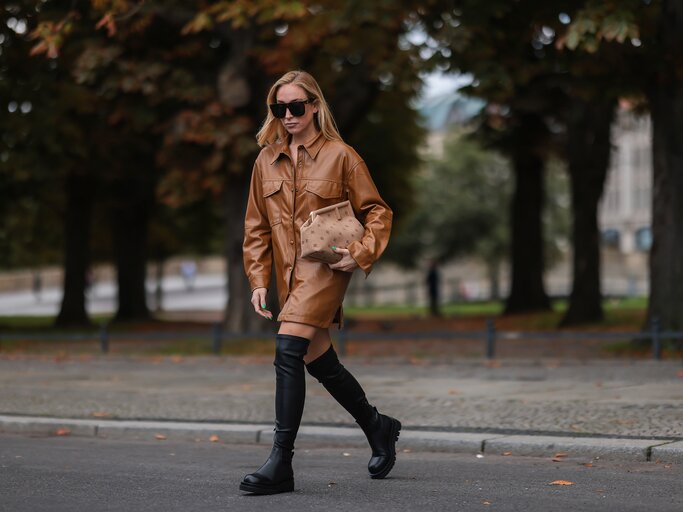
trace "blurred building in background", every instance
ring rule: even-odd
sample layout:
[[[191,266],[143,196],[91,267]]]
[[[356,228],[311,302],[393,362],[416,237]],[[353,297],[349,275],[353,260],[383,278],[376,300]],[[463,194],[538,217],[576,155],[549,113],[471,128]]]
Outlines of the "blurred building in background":
[[[600,207],[599,217],[604,245],[625,254],[642,253],[649,251],[652,242],[651,225],[652,154],[651,145],[651,124],[649,116],[637,115],[623,105],[618,111],[612,134],[613,147],[609,174]]]

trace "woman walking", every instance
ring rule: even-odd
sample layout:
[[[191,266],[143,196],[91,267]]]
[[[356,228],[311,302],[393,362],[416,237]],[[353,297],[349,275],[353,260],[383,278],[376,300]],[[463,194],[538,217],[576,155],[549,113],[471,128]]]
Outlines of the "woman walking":
[[[387,246],[392,222],[392,211],[380,196],[364,162],[354,150],[343,142],[318,84],[309,73],[291,70],[272,86],[267,99],[269,113],[256,139],[263,148],[254,165],[245,220],[244,265],[252,290],[251,302],[257,314],[272,320],[272,313],[267,309],[266,294],[274,262],[280,310],[275,359],[276,378],[274,446],[266,462],[255,472],[245,476],[239,489],[259,494],[272,494],[292,491],[294,487],[292,460],[295,439],[300,425],[305,399],[305,367],[352,416],[366,435],[373,453],[367,468],[372,478],[385,478],[395,463],[395,446],[401,427],[398,420],[382,414],[369,404],[361,386],[339,361],[331,342],[329,330],[332,323],[342,323],[342,302],[353,271],[359,267],[367,274]],[[344,247],[331,247],[341,258],[337,263],[329,264],[301,257],[300,228],[311,212],[349,199],[356,216],[364,226],[363,238]]]

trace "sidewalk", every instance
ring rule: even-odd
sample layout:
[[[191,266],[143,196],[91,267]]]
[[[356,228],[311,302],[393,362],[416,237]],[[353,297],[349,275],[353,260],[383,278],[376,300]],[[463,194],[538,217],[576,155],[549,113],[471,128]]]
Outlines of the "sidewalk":
[[[400,449],[493,454],[552,456],[560,452],[579,457],[624,460],[683,462],[683,366],[680,361],[570,361],[470,360],[448,364],[432,363],[411,364],[401,360],[345,358],[344,363],[359,378],[371,402],[404,424],[399,443]],[[207,440],[216,435],[223,442],[271,443],[273,416],[274,370],[270,358],[239,357],[131,358],[108,356],[61,359],[0,355],[0,431],[51,434],[64,427],[73,435],[120,437],[168,437]],[[318,382],[308,376],[308,395],[299,442],[363,446],[365,438],[345,411],[333,401]]]

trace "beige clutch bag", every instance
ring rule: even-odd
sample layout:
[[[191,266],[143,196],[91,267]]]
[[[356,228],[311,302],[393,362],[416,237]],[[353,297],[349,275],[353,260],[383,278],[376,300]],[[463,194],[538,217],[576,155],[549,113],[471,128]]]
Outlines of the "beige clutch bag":
[[[361,240],[365,229],[355,216],[349,200],[326,207],[312,211],[309,219],[300,227],[301,237],[301,251],[302,257],[328,263],[337,263],[343,256],[331,250],[331,246],[346,248],[351,242]]]

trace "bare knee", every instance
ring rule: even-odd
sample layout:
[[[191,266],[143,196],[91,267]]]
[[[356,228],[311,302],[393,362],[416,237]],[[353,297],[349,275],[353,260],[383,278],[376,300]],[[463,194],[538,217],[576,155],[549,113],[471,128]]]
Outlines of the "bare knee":
[[[327,351],[331,344],[331,340],[329,332],[329,329],[319,328],[310,342],[307,353],[304,357],[304,362],[307,364],[315,360]]]
[[[284,334],[302,337],[312,341],[315,335],[318,328],[311,325],[293,322],[282,322],[279,329],[278,334]]]

